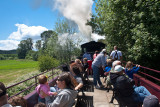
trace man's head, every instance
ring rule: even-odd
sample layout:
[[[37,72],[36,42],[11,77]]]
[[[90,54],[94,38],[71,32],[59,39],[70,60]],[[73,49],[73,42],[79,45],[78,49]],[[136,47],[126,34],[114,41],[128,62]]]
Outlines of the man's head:
[[[114,50],[117,50],[118,47],[116,46],[114,46]]]
[[[116,60],[116,62],[115,60],[112,64],[113,69],[114,69],[116,65],[121,65],[121,61]]]
[[[143,102],[143,107],[159,107],[159,101],[157,97],[153,95],[152,95],[145,97],[145,98]]]
[[[104,54],[106,54],[106,49],[103,49],[102,52]]]
[[[117,73],[122,74],[124,69],[126,69],[120,65],[116,65],[114,69],[114,73]]]
[[[1,82],[0,83],[0,107],[5,104],[7,104],[7,100],[6,89],[5,85]]]

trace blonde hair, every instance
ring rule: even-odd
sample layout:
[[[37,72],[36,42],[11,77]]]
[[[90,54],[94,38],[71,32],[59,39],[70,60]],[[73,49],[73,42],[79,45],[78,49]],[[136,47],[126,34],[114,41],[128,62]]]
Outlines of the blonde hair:
[[[126,63],[125,69],[126,67],[128,70],[132,69],[133,65],[133,62],[129,61]]]
[[[43,75],[40,75],[38,78],[39,83],[41,84],[45,84],[47,81],[47,76]]]

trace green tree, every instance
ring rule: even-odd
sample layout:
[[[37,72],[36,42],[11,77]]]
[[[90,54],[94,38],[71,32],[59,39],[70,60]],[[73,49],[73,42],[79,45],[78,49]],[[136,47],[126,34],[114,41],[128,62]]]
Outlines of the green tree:
[[[20,41],[20,44],[18,44],[17,55],[18,53],[18,58],[20,59],[24,59],[26,56],[28,51],[32,50],[33,46],[33,42],[31,38],[26,39],[28,40],[24,40]]]
[[[123,53],[125,60],[132,60],[149,67],[159,68],[157,63],[159,59],[157,59],[160,55],[158,51],[160,48],[160,37],[159,39],[160,29],[159,25],[160,23],[160,16],[158,15],[160,10],[160,1],[156,0],[129,0],[131,1],[125,0],[98,0],[96,4],[96,13],[92,19],[88,24],[92,26],[93,30],[98,33],[106,36],[106,43],[108,47],[107,47],[109,50],[113,48],[114,45],[118,45]],[[150,64],[151,61],[154,64]]]
[[[37,50],[40,50],[42,45],[41,40],[37,40],[35,46]]]

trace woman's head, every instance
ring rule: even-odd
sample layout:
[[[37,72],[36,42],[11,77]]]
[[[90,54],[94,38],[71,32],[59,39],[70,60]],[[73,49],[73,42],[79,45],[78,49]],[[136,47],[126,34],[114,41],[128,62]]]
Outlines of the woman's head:
[[[70,74],[66,72],[65,72],[61,74],[60,74],[57,79],[57,86],[61,89],[68,88],[72,88],[73,87],[73,83],[72,85]]]
[[[75,62],[75,63],[80,64],[81,64],[81,63],[80,59],[76,59]]]
[[[76,75],[81,75],[81,71],[80,66],[76,63],[72,63],[71,66],[72,70],[75,74]]]
[[[83,61],[83,63],[87,63],[87,58],[84,58]]]
[[[128,61],[126,65],[127,70],[128,69],[131,69],[133,67],[133,63],[130,61]]]
[[[45,84],[47,81],[47,76],[43,75],[40,75],[38,78],[39,83],[41,84]]]
[[[107,59],[107,66],[113,67],[112,66],[112,59]]]

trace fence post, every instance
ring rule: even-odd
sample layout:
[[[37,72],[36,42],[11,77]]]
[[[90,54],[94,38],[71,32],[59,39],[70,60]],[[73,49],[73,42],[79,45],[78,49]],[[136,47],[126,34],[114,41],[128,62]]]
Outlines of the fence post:
[[[35,76],[35,83],[37,87],[37,76]]]
[[[52,69],[52,80],[53,78],[53,67]]]

